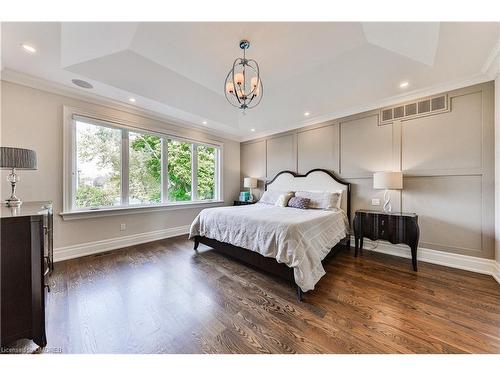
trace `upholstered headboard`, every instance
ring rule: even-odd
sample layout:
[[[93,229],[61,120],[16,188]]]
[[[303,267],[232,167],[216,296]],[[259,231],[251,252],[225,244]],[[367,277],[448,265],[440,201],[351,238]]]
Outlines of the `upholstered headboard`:
[[[265,189],[268,190],[293,191],[305,190],[306,191],[343,191],[342,196],[341,208],[345,211],[350,221],[350,202],[351,188],[350,184],[342,180],[329,171],[324,169],[313,169],[305,174],[301,175],[291,171],[284,171],[280,172],[270,181],[265,183]]]

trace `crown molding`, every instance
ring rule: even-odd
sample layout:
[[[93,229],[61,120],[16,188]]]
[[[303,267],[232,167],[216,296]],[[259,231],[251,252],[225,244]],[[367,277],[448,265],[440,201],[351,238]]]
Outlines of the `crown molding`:
[[[493,48],[488,56],[481,70],[483,74],[487,76],[491,79],[495,79],[500,73],[500,37],[497,42]]]
[[[0,71],[0,80],[3,81],[17,84],[39,90],[87,102],[93,104],[120,110],[125,112],[144,117],[170,125],[180,127],[189,130],[195,130],[208,136],[212,136],[240,142],[242,138],[237,134],[215,129],[209,129],[205,127],[165,115],[158,112],[134,106],[91,92],[86,92],[38,77],[33,76],[7,68]]]
[[[493,80],[488,75],[481,73],[466,78],[439,84],[383,99],[373,101],[369,103],[340,111],[331,112],[324,115],[312,117],[307,120],[298,123],[292,128],[288,128],[274,131],[260,132],[250,136],[243,136],[241,142],[253,141],[270,136],[295,130],[309,126],[317,125],[331,121],[338,120],[350,116],[386,107],[395,105],[402,102],[412,101],[424,97],[431,96],[458,89],[490,81]]]

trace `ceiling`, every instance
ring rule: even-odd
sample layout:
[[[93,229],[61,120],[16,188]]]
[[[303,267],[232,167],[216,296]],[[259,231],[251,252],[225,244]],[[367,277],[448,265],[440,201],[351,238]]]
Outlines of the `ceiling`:
[[[74,78],[83,79],[93,84],[92,94],[131,105],[129,98],[136,98],[134,106],[176,121],[244,140],[346,115],[388,99],[455,82],[466,82],[474,78],[486,80],[482,69],[499,43],[499,23],[339,23],[291,23],[287,22],[245,23],[111,23],[2,23],[2,67],[5,78],[11,73],[28,75],[61,85],[76,88],[71,82]],[[259,61],[264,89],[262,104],[244,114],[226,102],[223,90],[225,77],[234,59],[242,54],[237,43],[244,37],[252,42],[246,56]],[[20,47],[24,42],[38,49],[35,54],[28,54]],[[402,81],[409,82],[407,88],[399,88]],[[88,95],[89,90],[77,89]]]

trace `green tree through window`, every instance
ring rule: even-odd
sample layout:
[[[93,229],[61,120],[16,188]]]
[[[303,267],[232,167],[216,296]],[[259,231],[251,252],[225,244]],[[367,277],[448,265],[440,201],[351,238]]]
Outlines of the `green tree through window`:
[[[198,166],[197,177],[198,181],[197,192],[198,199],[202,200],[215,198],[216,180],[216,148],[200,145],[197,147],[198,161]]]
[[[121,205],[121,131],[116,129],[84,123],[85,122],[76,122],[76,160],[77,174],[76,205],[81,208],[90,207]]]
[[[191,168],[191,160],[192,156],[191,151],[191,144],[174,140],[168,140],[168,175],[169,179],[168,190],[168,199],[171,201],[187,201],[191,200],[191,185],[192,181]]]
[[[76,121],[76,135],[77,139],[76,150],[78,179],[75,199],[77,207],[82,208],[111,206],[121,204],[123,199],[121,195],[121,175],[122,161],[128,170],[129,179],[123,183],[128,185],[128,205],[141,204],[162,203],[162,167],[166,169],[168,176],[167,201],[190,201],[193,197],[192,191],[195,187],[197,200],[215,199],[217,194],[217,165],[218,149],[212,146],[200,145],[163,138],[159,136]],[[128,160],[121,161],[123,143],[122,132],[128,132]],[[193,161],[192,147],[196,147],[197,165],[196,175],[197,186],[193,187],[192,175]],[[167,165],[162,165],[163,142],[167,142]]]
[[[129,204],[157,203],[161,202],[161,162],[162,142],[160,137],[132,132],[129,132]]]

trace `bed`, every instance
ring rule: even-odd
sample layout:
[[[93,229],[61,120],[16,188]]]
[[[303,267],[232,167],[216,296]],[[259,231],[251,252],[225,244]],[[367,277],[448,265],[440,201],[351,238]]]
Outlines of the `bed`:
[[[190,237],[195,243],[195,251],[201,242],[228,256],[286,280],[296,286],[298,299],[301,300],[303,293],[313,289],[325,272],[323,265],[342,249],[350,246],[349,233],[351,188],[349,183],[343,181],[331,172],[323,169],[314,169],[303,175],[288,171],[281,172],[265,185],[266,191],[319,191],[342,192],[342,198],[338,207],[330,210],[309,209],[305,210],[288,207],[282,207],[261,203],[239,206],[204,209],[194,220],[190,230]]]

